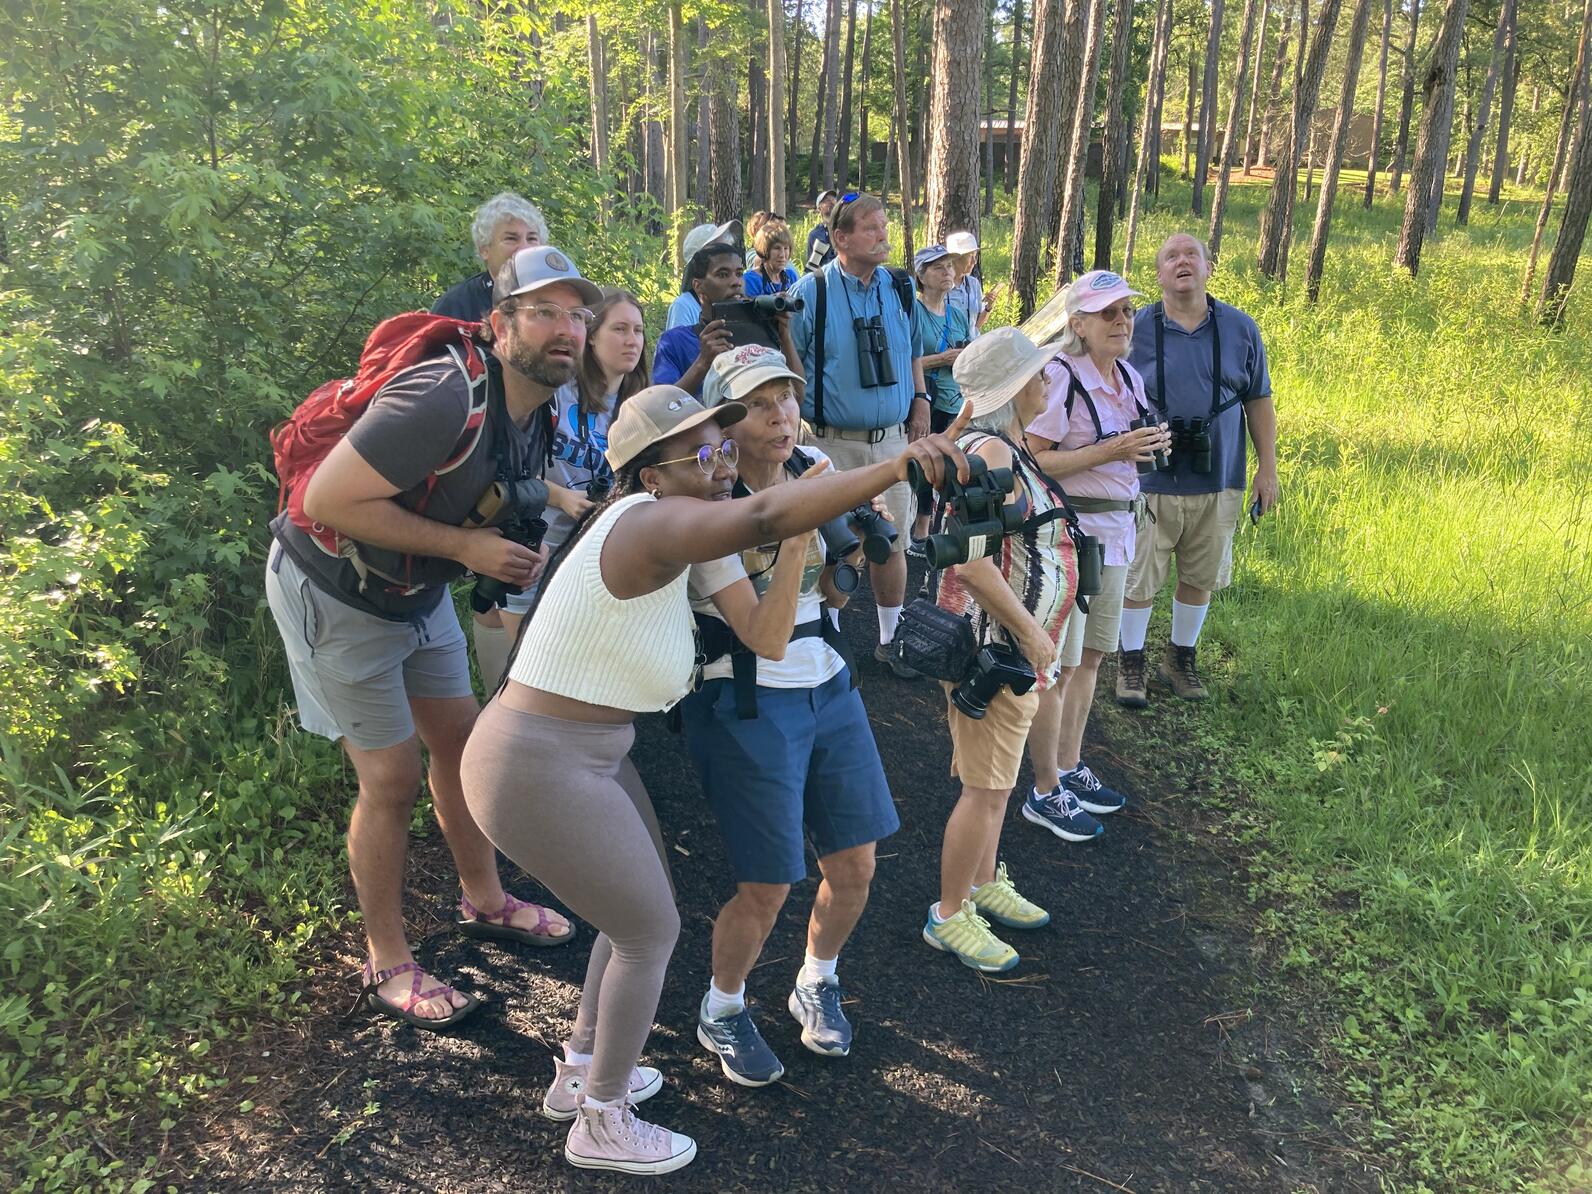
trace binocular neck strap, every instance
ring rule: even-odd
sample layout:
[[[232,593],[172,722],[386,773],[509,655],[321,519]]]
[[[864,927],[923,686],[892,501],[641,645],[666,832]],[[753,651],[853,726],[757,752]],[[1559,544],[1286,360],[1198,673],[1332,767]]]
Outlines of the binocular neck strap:
[[[1212,422],[1227,409],[1241,402],[1241,397],[1224,402],[1222,398],[1222,381],[1220,335],[1217,301],[1207,295],[1208,319],[1211,330],[1211,361],[1212,391],[1208,421]],[[1169,410],[1166,399],[1166,373],[1164,355],[1165,317],[1164,302],[1154,306],[1157,382],[1157,395],[1155,401],[1160,414],[1165,417]]]
[[[820,430],[826,427],[823,411],[825,362],[825,346],[827,315],[827,277],[825,271],[821,265],[815,272],[814,368],[813,389],[813,426]]]
[[[1024,524],[1023,531],[1035,530],[1058,517],[1065,518],[1071,528],[1076,530],[1079,524],[1076,512],[1065,492],[1056,481],[1047,474],[1024,444],[1014,443],[1003,435],[998,436],[1012,451],[1015,459],[1020,462],[1024,473],[1030,473],[1036,477],[1057,504],[1053,510],[1031,516]]]

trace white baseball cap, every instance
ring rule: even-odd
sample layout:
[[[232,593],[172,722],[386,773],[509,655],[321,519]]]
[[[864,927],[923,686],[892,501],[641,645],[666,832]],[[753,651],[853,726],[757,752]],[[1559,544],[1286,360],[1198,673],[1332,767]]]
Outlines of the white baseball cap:
[[[532,293],[548,286],[562,283],[574,287],[589,306],[600,302],[603,292],[594,284],[583,278],[570,259],[555,247],[545,245],[520,249],[500,269],[494,281],[493,293],[496,301],[515,296]]]
[[[1014,327],[1003,327],[983,334],[962,350],[952,367],[952,375],[961,389],[964,401],[973,403],[972,417],[976,418],[1000,409],[1014,398],[1031,377],[1038,373],[1059,351],[1059,343],[1038,347],[1021,331]]]
[[[770,381],[789,379],[804,387],[806,378],[790,369],[783,353],[766,345],[748,344],[721,353],[713,360],[702,385],[702,404],[712,409],[732,400],[742,400],[760,385]]]
[[[947,252],[958,255],[978,252],[979,246],[977,238],[969,231],[955,231],[946,236],[945,245]]]
[[[745,417],[746,406],[731,400],[709,410],[684,390],[671,385],[654,385],[639,391],[624,401],[609,428],[605,457],[612,468],[620,469],[653,444],[712,419],[723,429]]]
[[[699,224],[686,233],[682,247],[682,257],[687,266],[698,252],[707,247],[721,242],[734,245],[740,241],[742,234],[742,223],[738,220],[731,220],[719,225],[707,224]]]

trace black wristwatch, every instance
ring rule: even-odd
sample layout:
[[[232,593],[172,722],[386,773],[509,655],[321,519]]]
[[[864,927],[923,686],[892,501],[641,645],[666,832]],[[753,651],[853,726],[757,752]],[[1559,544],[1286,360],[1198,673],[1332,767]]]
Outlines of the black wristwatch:
[[[914,393],[913,398],[915,400],[921,399],[927,401],[929,400],[930,396],[928,392],[924,391],[919,391]]]

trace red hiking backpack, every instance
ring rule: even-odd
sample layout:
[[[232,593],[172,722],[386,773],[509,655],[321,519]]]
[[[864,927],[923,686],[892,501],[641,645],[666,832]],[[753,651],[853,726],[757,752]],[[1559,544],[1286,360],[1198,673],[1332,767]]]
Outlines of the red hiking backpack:
[[[276,473],[280,479],[279,511],[286,509],[292,522],[328,554],[350,559],[365,580],[368,569],[351,540],[305,515],[302,502],[311,477],[333,447],[340,442],[380,391],[401,373],[447,354],[464,374],[471,388],[471,405],[460,439],[446,461],[424,481],[425,491],[414,510],[421,514],[440,477],[462,463],[476,447],[485,423],[487,405],[486,364],[475,337],[480,324],[422,312],[407,312],[385,320],[375,327],[363,347],[355,377],[328,381],[317,387],[270,435]],[[380,574],[399,593],[411,592],[412,557],[405,557],[402,577]]]

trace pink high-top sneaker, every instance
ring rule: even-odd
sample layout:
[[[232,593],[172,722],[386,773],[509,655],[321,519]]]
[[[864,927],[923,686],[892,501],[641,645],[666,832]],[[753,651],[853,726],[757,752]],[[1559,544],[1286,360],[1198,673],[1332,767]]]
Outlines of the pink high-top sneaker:
[[[696,1144],[691,1138],[638,1119],[628,1101],[605,1107],[583,1097],[566,1141],[565,1160],[577,1167],[608,1170],[635,1175],[657,1175],[672,1172],[690,1163],[696,1155]]]
[[[580,1095],[584,1092],[589,1070],[589,1064],[572,1064],[555,1057],[555,1077],[544,1098],[541,1109],[543,1116],[556,1121],[568,1121],[575,1117]],[[634,1104],[642,1102],[659,1092],[663,1083],[661,1073],[653,1067],[633,1067],[629,1085],[629,1100]]]

